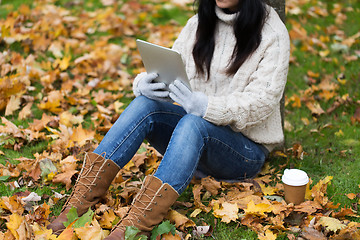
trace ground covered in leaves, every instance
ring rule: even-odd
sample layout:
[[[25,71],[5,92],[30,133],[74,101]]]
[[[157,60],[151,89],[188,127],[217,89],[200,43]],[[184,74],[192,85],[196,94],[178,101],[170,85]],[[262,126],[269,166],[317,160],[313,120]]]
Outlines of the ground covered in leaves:
[[[135,43],[137,37],[165,46],[170,47],[187,19],[193,15],[192,4],[187,5],[182,1],[117,1],[113,0],[91,1],[76,1],[36,0],[25,4],[6,4],[1,7],[9,13],[0,21],[0,110],[2,114],[0,128],[0,193],[0,239],[103,239],[124,214],[139,189],[144,176],[153,173],[161,160],[161,156],[150,146],[143,144],[138,153],[121,171],[114,181],[106,198],[80,219],[73,211],[69,216],[68,229],[58,237],[45,227],[60,211],[79,171],[85,152],[93,150],[133,97],[131,86],[134,76],[143,69]],[[333,202],[327,192],[328,187],[334,180],[332,176],[323,175],[311,182],[306,192],[306,201],[299,205],[287,204],[283,199],[283,189],[281,178],[284,169],[303,160],[307,153],[301,144],[297,143],[285,150],[273,152],[271,159],[276,159],[276,164],[268,163],[256,179],[232,184],[208,178],[193,181],[168,214],[167,220],[152,236],[164,239],[304,239],[360,239],[357,207],[360,199],[359,190],[345,195],[355,203],[351,206]],[[359,32],[348,35],[339,27],[347,21],[347,15],[360,11],[349,4],[335,2],[327,4],[320,1],[300,0],[288,0],[287,5],[288,23],[292,46],[291,69],[305,67],[295,49],[320,57],[322,64],[339,65],[340,73],[326,73],[319,67],[307,67],[304,86],[298,86],[290,79],[285,103],[288,116],[305,106],[307,116],[298,119],[304,127],[317,122],[325,115],[340,118],[346,115],[345,111],[338,113],[338,109],[350,105],[354,110],[350,117],[350,126],[358,126],[360,121],[360,110],[358,96],[342,90],[352,79],[352,75],[344,75],[345,67],[332,54],[336,53],[348,64],[359,62]],[[303,28],[308,18],[325,18],[330,15],[334,17],[334,22],[326,25],[326,35],[319,35],[315,30]],[[285,125],[286,132],[296,132],[297,123],[286,120]],[[323,130],[333,128],[330,123],[311,130],[311,134],[322,134]],[[237,229],[242,229],[241,235],[220,238],[220,233],[229,234]],[[346,159],[351,152],[350,148],[338,152]],[[346,134],[345,130],[341,128],[334,133],[336,138]],[[356,146],[358,139],[350,139],[352,146]]]

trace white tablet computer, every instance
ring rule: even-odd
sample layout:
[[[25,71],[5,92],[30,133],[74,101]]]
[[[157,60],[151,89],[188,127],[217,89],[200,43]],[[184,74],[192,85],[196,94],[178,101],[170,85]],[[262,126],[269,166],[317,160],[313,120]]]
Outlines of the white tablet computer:
[[[141,40],[137,39],[136,41],[138,49],[140,53],[145,68],[148,73],[158,73],[159,76],[154,80],[158,82],[164,82],[167,86],[171,83],[176,79],[180,80],[191,90],[190,84],[186,72],[185,67],[180,54],[176,51],[171,49],[154,44]]]

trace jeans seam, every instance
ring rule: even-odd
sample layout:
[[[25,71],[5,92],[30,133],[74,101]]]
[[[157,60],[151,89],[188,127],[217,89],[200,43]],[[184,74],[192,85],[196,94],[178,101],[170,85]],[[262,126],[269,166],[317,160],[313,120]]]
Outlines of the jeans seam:
[[[164,114],[164,113],[176,115],[181,117],[183,115],[179,115],[181,114],[165,111],[155,111],[157,112],[152,112],[148,114],[140,121],[136,125],[129,133],[127,133],[125,138],[121,142],[117,144],[117,147],[113,150],[109,156],[110,159],[113,155],[121,146],[129,137],[139,126],[142,122],[150,116],[156,114],[160,114],[158,113]]]

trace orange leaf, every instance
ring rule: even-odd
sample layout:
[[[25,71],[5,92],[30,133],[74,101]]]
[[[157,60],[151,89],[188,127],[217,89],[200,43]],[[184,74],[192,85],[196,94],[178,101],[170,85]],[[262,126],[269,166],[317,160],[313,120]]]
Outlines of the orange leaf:
[[[75,142],[79,144],[79,146],[84,146],[88,140],[93,140],[94,136],[95,136],[95,132],[90,130],[83,129],[82,126],[83,125],[79,125],[73,132],[70,138],[70,139],[73,143]],[[71,143],[68,144],[71,145]]]
[[[345,195],[347,196],[347,197],[352,200],[356,198],[357,196],[357,194],[351,193]]]

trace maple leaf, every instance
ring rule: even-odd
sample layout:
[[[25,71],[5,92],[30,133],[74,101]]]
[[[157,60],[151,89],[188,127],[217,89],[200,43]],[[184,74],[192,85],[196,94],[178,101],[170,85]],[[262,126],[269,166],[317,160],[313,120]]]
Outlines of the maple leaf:
[[[352,200],[356,198],[357,196],[357,194],[351,193],[345,195],[347,196],[347,197]]]
[[[342,223],[338,219],[330,217],[321,217],[317,223],[323,226],[328,230],[330,231],[337,232],[337,231],[342,229],[346,227],[346,225]]]
[[[102,229],[96,219],[93,219],[92,223],[91,221],[91,226],[88,225],[83,227],[77,228],[75,228],[75,232],[78,237],[83,240],[99,240],[103,239],[108,236],[109,232],[110,231],[104,230]]]
[[[330,184],[330,183],[333,178],[332,176],[328,176],[323,179],[320,180],[317,184],[312,187],[311,191],[315,201],[316,201],[322,205],[324,206],[328,202],[328,198],[325,196],[327,188],[327,185]]]
[[[91,130],[83,129],[82,125],[79,125],[79,126],[75,128],[71,136],[70,137],[70,141],[68,144],[69,147],[73,146],[75,142],[80,146],[84,146],[88,140],[93,140],[94,136],[95,136],[95,132]]]
[[[276,240],[277,236],[277,235],[272,232],[271,230],[267,229],[263,234],[261,233],[258,234],[259,240]]]
[[[270,204],[264,203],[255,204],[254,201],[251,200],[247,205],[247,207],[245,210],[244,208],[245,214],[249,215],[247,214],[262,216],[266,216],[265,212],[270,212],[272,211],[272,207]]]
[[[214,216],[220,218],[222,222],[229,223],[232,221],[236,221],[238,218],[238,207],[236,203],[231,203],[225,202],[221,204],[218,203],[214,204],[213,208],[214,212]]]
[[[280,190],[277,187],[267,186],[264,185],[266,184],[259,184],[261,188],[264,195],[266,196],[270,196],[275,194]]]

